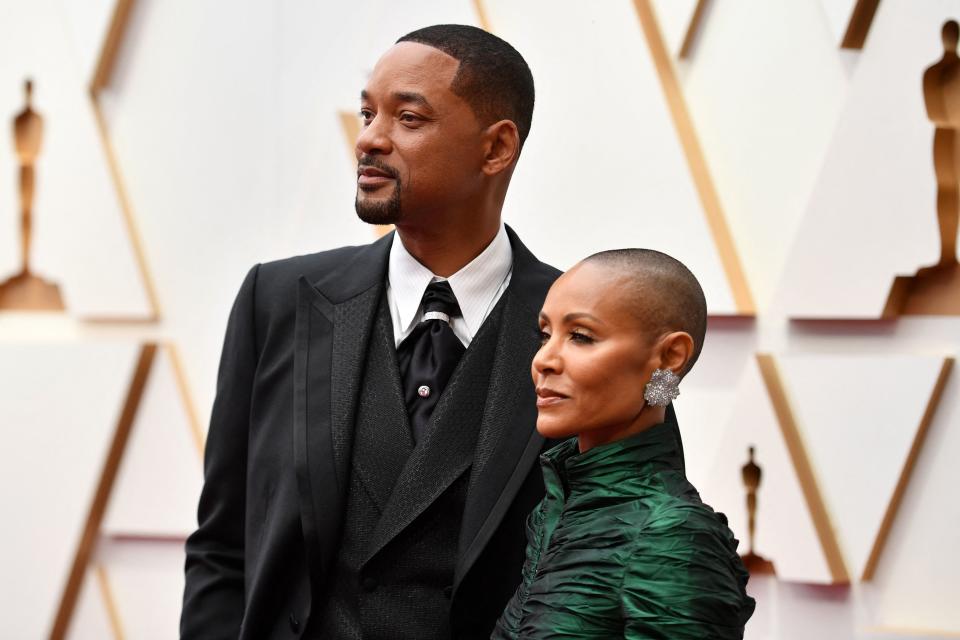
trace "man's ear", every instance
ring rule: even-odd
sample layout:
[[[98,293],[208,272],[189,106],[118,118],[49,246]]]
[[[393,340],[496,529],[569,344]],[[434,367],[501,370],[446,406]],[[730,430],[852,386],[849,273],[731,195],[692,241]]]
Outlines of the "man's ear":
[[[492,176],[502,172],[512,166],[519,154],[520,148],[519,134],[516,124],[510,120],[500,120],[486,129],[484,133],[484,153],[482,169],[486,175]]]
[[[692,337],[686,332],[679,331],[668,334],[662,338],[660,345],[660,357],[661,363],[659,368],[668,369],[678,375],[682,375],[685,371],[687,364],[693,356],[695,346]]]

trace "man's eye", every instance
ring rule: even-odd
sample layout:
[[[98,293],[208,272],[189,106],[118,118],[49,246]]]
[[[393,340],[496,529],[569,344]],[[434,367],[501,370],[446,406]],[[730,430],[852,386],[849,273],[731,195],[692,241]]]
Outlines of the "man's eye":
[[[359,115],[362,120],[364,124],[369,124],[373,118],[373,114],[370,110],[364,109],[359,110]]]
[[[591,344],[596,341],[594,338],[584,333],[578,331],[574,331],[570,333],[570,339],[574,342],[582,344]]]
[[[420,120],[420,118],[414,114],[406,112],[401,113],[399,118],[401,122],[411,123]]]

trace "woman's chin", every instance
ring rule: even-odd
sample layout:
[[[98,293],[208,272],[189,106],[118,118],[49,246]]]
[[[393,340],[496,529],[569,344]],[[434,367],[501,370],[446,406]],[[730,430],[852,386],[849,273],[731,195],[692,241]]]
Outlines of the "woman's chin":
[[[563,439],[577,434],[577,430],[574,426],[561,421],[544,416],[541,414],[538,418],[536,427],[538,432],[547,439]]]

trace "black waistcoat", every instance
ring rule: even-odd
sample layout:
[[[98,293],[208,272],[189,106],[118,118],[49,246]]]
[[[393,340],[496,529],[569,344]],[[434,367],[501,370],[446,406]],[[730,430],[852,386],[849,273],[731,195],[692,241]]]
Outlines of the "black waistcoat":
[[[504,303],[502,298],[469,345],[435,408],[426,437],[414,448],[400,382],[390,314],[383,295],[370,338],[356,418],[347,503],[334,577],[315,610],[316,632],[307,635],[342,640],[425,640],[450,638],[449,604],[470,467],[485,407]]]

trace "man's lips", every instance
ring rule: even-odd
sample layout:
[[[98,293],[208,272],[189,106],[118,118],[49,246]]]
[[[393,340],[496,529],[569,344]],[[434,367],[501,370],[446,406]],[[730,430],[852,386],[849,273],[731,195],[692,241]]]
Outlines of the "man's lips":
[[[546,387],[539,387],[536,389],[537,399],[537,407],[549,407],[558,404],[564,400],[568,399],[568,397],[558,392]]]
[[[394,180],[393,176],[383,170],[370,166],[362,166],[358,168],[358,186],[370,188],[381,186]]]

